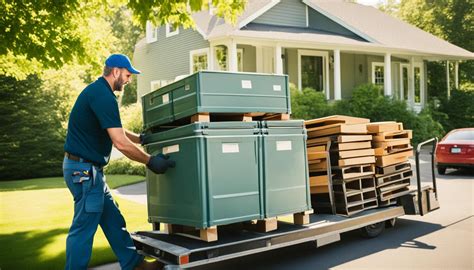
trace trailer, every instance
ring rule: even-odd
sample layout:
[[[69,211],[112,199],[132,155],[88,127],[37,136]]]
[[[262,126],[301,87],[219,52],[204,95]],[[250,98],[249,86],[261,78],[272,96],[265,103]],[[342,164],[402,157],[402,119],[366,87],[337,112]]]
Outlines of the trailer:
[[[278,229],[274,231],[263,233],[247,230],[236,229],[232,226],[224,226],[218,227],[219,237],[218,241],[208,243],[179,234],[168,234],[159,230],[159,224],[153,224],[154,231],[141,231],[132,233],[132,238],[139,253],[155,258],[165,264],[165,269],[183,269],[267,251],[308,242],[315,242],[316,246],[320,247],[340,240],[340,235],[345,232],[360,229],[363,235],[370,238],[378,236],[385,227],[393,227],[397,218],[404,215],[423,215],[439,208],[436,183],[434,156],[437,142],[437,137],[418,144],[415,155],[417,184],[409,193],[399,198],[396,205],[392,205],[381,208],[367,210],[350,217],[346,217],[334,214],[311,214],[309,224],[299,225],[278,220]],[[422,147],[432,143],[431,154],[432,186],[421,186],[420,165],[419,157]]]

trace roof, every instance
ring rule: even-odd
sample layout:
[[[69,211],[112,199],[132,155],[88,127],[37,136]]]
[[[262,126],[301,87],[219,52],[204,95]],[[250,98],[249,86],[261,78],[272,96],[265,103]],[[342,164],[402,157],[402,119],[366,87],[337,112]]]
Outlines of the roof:
[[[305,4],[364,39],[343,36],[321,31],[314,31],[303,28],[298,28],[255,24],[251,22],[280,2],[280,0],[249,0],[242,14],[235,25],[228,24],[223,19],[211,14],[207,11],[196,12],[193,16],[197,29],[205,39],[210,40],[231,37],[238,37],[275,40],[275,37],[283,41],[308,42],[338,46],[342,49],[371,49],[392,50],[410,53],[416,53],[436,56],[440,58],[461,59],[474,59],[474,53],[452,44],[409,24],[391,16],[371,6],[367,6],[342,0],[302,0]]]
[[[317,11],[339,23],[357,34],[361,34],[362,37],[366,37],[374,43],[380,44],[396,48],[407,49],[435,54],[465,57],[474,59],[474,54],[422,30],[397,18],[391,16],[373,7],[349,2],[341,1],[315,0],[304,0],[305,3]],[[375,22],[384,22],[382,23],[373,23]]]

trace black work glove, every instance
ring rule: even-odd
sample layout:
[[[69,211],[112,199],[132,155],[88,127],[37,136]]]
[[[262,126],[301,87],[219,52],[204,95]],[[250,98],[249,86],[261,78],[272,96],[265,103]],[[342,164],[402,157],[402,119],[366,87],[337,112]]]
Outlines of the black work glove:
[[[147,168],[151,170],[153,172],[157,174],[161,174],[165,173],[168,168],[174,168],[175,166],[175,161],[169,160],[169,156],[168,156],[161,153],[159,154],[151,157],[147,165]]]
[[[139,140],[141,145],[143,146],[144,145],[145,133],[140,133],[139,136]]]

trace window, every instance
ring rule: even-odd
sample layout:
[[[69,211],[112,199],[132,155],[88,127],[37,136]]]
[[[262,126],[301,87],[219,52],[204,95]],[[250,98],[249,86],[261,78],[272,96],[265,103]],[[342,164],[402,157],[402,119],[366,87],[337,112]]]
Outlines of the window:
[[[400,99],[402,99],[406,101],[408,101],[409,95],[409,90],[408,92],[409,87],[408,74],[409,69],[409,65],[407,64],[400,64]]]
[[[372,63],[372,83],[383,87],[384,85],[384,64],[382,63]]]
[[[149,21],[147,21],[146,26],[146,39],[147,43],[149,43],[157,41],[157,31],[158,29]]]
[[[416,66],[414,68],[414,80],[415,84],[414,95],[414,102],[417,103],[421,103],[421,93],[422,85],[421,72],[421,68]]]
[[[228,55],[228,50],[226,46],[221,45],[215,47],[215,65],[214,65],[216,70],[225,71],[229,70],[228,69],[228,60],[227,53]],[[243,49],[239,48],[241,49],[237,49],[237,69],[239,72],[243,71]]]
[[[175,27],[171,24],[166,24],[166,37],[169,37],[174,36],[179,34],[179,27]]]
[[[190,73],[194,73],[201,70],[205,70],[208,69],[209,50],[208,48],[204,48],[204,49],[195,50],[190,52]]]
[[[301,91],[306,88],[311,88],[317,91],[321,91],[326,93],[326,98],[329,99],[329,72],[328,53],[323,51],[303,50],[298,50],[298,87]]]

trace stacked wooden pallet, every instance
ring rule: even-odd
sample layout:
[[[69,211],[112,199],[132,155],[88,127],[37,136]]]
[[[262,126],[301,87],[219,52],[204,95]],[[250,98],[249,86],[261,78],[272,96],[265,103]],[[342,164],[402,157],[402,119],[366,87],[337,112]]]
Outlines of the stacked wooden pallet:
[[[320,212],[327,212],[331,205],[331,192],[334,193],[334,204],[336,213],[349,216],[365,209],[378,207],[374,178],[374,166],[375,160],[374,151],[371,147],[372,136],[367,134],[367,125],[370,121],[369,119],[335,115],[327,117],[305,121],[308,134],[308,157],[313,208]],[[329,165],[326,158],[329,153],[331,164]]]
[[[376,161],[376,185],[380,205],[388,205],[396,202],[397,198],[409,193],[410,180],[413,174],[408,158],[413,155],[413,147],[411,146],[412,130],[403,130],[403,124],[395,122],[376,122],[367,125],[368,132],[373,134],[372,145],[375,151]]]

